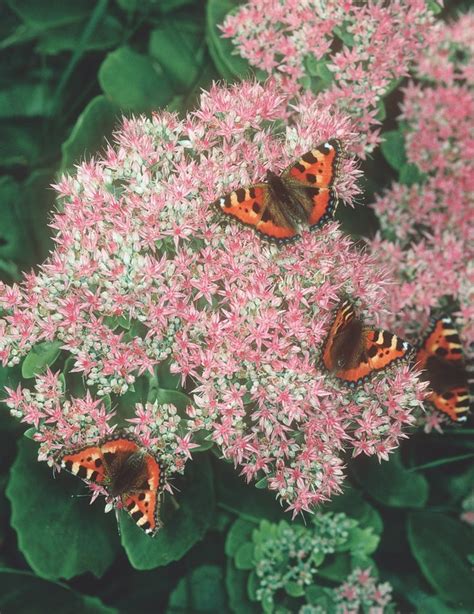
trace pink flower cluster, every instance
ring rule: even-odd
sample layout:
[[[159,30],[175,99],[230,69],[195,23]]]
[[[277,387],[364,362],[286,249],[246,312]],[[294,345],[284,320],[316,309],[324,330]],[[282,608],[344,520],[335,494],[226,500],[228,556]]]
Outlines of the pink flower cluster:
[[[181,471],[193,445],[193,433],[205,428],[226,458],[232,459],[248,479],[266,477],[268,486],[295,512],[311,508],[340,490],[343,479],[343,450],[385,458],[404,436],[404,427],[413,422],[412,409],[418,405],[422,386],[405,365],[398,366],[351,392],[318,368],[321,348],[341,294],[352,296],[365,309],[369,320],[376,315],[386,296],[386,274],[371,255],[358,253],[333,222],[319,232],[307,232],[294,244],[280,247],[261,241],[252,231],[223,219],[208,205],[223,193],[261,178],[268,167],[277,170],[316,144],[332,137],[342,138],[350,149],[355,137],[343,116],[326,112],[315,103],[293,114],[293,124],[287,128],[288,101],[275,84],[240,83],[229,88],[215,87],[202,95],[199,109],[181,120],[169,113],[126,120],[104,157],[79,166],[74,177],[64,177],[57,186],[61,207],[54,219],[57,247],[37,274],[29,274],[21,286],[0,289],[0,355],[5,365],[16,365],[37,342],[59,341],[65,358],[63,374],[50,373],[37,377],[34,390],[25,385],[10,393],[8,403],[18,417],[36,427],[43,459],[77,442],[94,440],[128,420],[137,435],[163,455],[172,469]],[[138,395],[142,383],[161,385],[155,367],[167,361],[194,402],[183,412]],[[338,195],[348,200],[357,193],[355,161],[345,157],[337,184]],[[87,394],[74,395],[69,382],[82,376]]]
[[[398,283],[390,293],[390,316],[385,322],[405,334],[423,332],[427,325],[430,312],[433,308],[444,309],[449,297],[459,303],[458,321],[466,347],[474,341],[474,136],[472,128],[474,113],[474,81],[471,68],[474,55],[474,15],[465,15],[457,22],[432,30],[429,44],[418,65],[419,82],[408,84],[404,91],[401,119],[406,127],[404,134],[408,162],[415,165],[424,174],[417,183],[410,186],[396,183],[382,196],[376,199],[375,210],[380,218],[382,233],[372,244],[373,249],[390,269]]]
[[[278,79],[286,91],[293,96],[301,96],[306,105],[316,97],[322,105],[343,111],[353,119],[360,134],[357,152],[361,156],[371,151],[380,140],[378,129],[382,99],[395,81],[407,75],[411,62],[423,47],[433,17],[424,0],[397,0],[387,3],[329,0],[322,2],[318,0],[252,0],[227,17],[221,28],[224,37],[232,38],[238,53],[249,61],[251,65]]]
[[[336,614],[358,614],[365,611],[369,614],[382,614],[385,612],[392,612],[395,604],[392,601],[392,586],[388,583],[376,584],[376,580],[372,575],[370,569],[365,570],[357,569],[351,573],[346,582],[343,583],[340,588],[335,589],[336,600],[337,604]]]

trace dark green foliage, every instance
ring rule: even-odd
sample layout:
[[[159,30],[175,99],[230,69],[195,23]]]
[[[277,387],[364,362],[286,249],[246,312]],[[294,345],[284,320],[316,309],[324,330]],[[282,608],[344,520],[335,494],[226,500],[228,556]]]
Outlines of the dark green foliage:
[[[121,536],[113,513],[104,514],[102,497],[92,505],[84,483],[65,473],[54,479],[53,470],[37,460],[38,445],[0,402],[0,613],[17,614],[56,612],[63,614],[133,614],[137,612],[257,614],[274,606],[271,595],[257,600],[259,579],[256,568],[268,539],[289,526],[304,537],[312,525],[311,515],[293,521],[267,489],[266,479],[248,486],[231,464],[213,455],[208,432],[201,432],[184,476],[173,481],[175,497],[166,494],[161,512],[164,527],[153,540],[145,535],[121,512]],[[220,37],[217,25],[240,4],[235,0],[9,0],[3,4],[0,32],[0,280],[11,283],[45,259],[53,246],[48,221],[56,204],[51,186],[63,171],[74,172],[74,165],[103,152],[122,116],[168,108],[182,113],[193,107],[201,88],[208,88],[213,80],[237,81],[244,77],[266,78],[233,52],[232,41]],[[376,569],[381,581],[390,580],[401,612],[424,614],[466,614],[473,611],[472,570],[474,547],[472,528],[458,520],[463,500],[472,492],[474,481],[472,431],[451,427],[443,436],[416,434],[387,462],[363,459],[347,460],[349,479],[344,493],[321,508],[324,513],[345,514],[354,521],[346,538],[333,552],[313,554],[319,580],[305,588],[289,579],[277,594],[274,602],[291,610],[304,601],[331,613],[331,589],[357,567]],[[393,82],[378,109],[384,143],[364,165],[362,204],[368,203],[395,179],[410,187],[424,182],[427,177],[406,158],[404,128],[398,121],[401,82]],[[110,395],[103,401],[116,410],[117,424],[124,424],[133,402],[174,403],[182,417],[190,400],[167,364],[161,364],[153,377],[141,376],[125,396]],[[35,346],[17,368],[0,370],[0,385],[15,389],[22,376],[31,382],[35,374],[65,361],[57,344],[46,341]],[[355,239],[375,234],[378,225],[372,210],[339,208],[338,219]],[[317,93],[333,78],[326,61],[307,56],[307,86]],[[66,362],[64,383],[71,394],[84,395],[84,380]],[[111,318],[110,328],[130,335],[140,323]],[[353,35],[341,27],[337,36],[350,48]],[[434,12],[441,10],[436,1],[428,0]]]

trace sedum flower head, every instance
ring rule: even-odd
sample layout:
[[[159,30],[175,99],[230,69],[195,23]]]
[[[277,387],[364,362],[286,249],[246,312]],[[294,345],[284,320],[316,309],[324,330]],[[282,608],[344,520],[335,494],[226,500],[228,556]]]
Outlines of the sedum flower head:
[[[417,176],[411,185],[396,183],[382,196],[376,200],[375,209],[381,221],[381,234],[372,245],[399,283],[390,291],[390,325],[395,325],[406,334],[423,332],[427,325],[431,309],[446,309],[448,298],[457,302],[458,321],[467,347],[474,341],[474,242],[474,138],[472,127],[474,112],[474,80],[469,70],[474,54],[474,42],[468,34],[474,25],[474,16],[467,14],[454,23],[436,28],[431,32],[430,42],[417,67],[420,80],[405,87],[401,118],[406,128],[404,134],[407,161]]]
[[[227,17],[221,28],[224,37],[231,37],[238,53],[265,74],[274,76],[291,95],[301,96],[305,105],[316,97],[322,105],[343,111],[353,118],[360,133],[358,153],[370,152],[379,141],[378,129],[382,98],[396,80],[406,76],[413,60],[423,47],[433,17],[424,0],[399,0],[388,3],[363,3],[353,0],[307,0],[302,2],[293,0],[251,0]]]
[[[75,443],[94,440],[124,424],[167,458],[170,470],[181,470],[195,443],[193,434],[204,429],[226,458],[233,460],[248,480],[261,477],[294,513],[310,508],[342,489],[344,450],[387,458],[410,423],[420,384],[406,366],[399,365],[351,392],[318,368],[321,349],[341,294],[352,296],[373,317],[385,299],[387,276],[371,255],[358,253],[334,221],[318,232],[304,232],[300,241],[281,247],[261,241],[251,230],[223,220],[208,204],[226,192],[261,179],[267,168],[279,170],[321,141],[337,137],[350,147],[355,137],[346,118],[312,105],[293,112],[290,126],[288,101],[275,82],[264,85],[243,82],[228,88],[215,86],[202,94],[199,108],[182,120],[169,112],[124,120],[114,145],[101,158],[78,166],[75,176],[64,177],[57,185],[59,208],[52,222],[57,247],[38,272],[29,274],[20,286],[1,287],[0,355],[5,365],[14,365],[40,343],[62,350],[62,370],[35,376],[34,384],[9,391],[8,404],[19,418],[35,427],[43,459]],[[344,159],[336,186],[339,196],[348,202],[358,193],[356,162],[349,156]],[[186,409],[176,410],[175,396],[156,392],[165,366],[192,398]],[[74,382],[82,387],[82,395],[74,393]]]
[[[391,601],[391,586],[387,583],[378,585],[371,568],[373,564],[369,556],[377,547],[378,539],[371,528],[362,528],[357,520],[350,518],[344,513],[327,512],[314,514],[307,526],[282,521],[277,524],[262,520],[258,527],[253,529],[242,520],[238,520],[230,532],[226,548],[228,554],[234,556],[236,564],[240,569],[248,569],[251,574],[247,584],[250,598],[260,603],[264,612],[297,612],[301,614],[323,614],[327,612],[359,614],[359,612],[386,613],[394,611]],[[351,571],[344,582],[336,586],[327,579],[326,565],[333,569],[347,565],[348,560],[352,560]],[[369,567],[364,570],[356,563],[363,560]],[[240,536],[239,544],[233,534]],[[242,541],[246,533],[249,541]]]

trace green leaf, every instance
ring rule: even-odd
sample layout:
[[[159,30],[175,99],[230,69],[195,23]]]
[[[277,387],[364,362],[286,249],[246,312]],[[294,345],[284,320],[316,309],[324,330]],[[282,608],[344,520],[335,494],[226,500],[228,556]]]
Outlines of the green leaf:
[[[74,0],[74,2],[64,2],[64,0],[48,0],[46,3],[41,0],[7,0],[7,3],[10,7],[21,19],[29,24],[42,28],[59,26],[74,22],[86,17],[94,6],[94,0]]]
[[[51,87],[46,83],[17,82],[9,87],[3,87],[0,93],[0,118],[29,117],[47,117],[51,115],[53,110],[52,100],[53,94]]]
[[[161,405],[164,404],[173,404],[176,408],[180,410],[184,410],[192,404],[191,398],[184,393],[177,390],[169,390],[158,388],[156,391],[156,402]]]
[[[25,358],[22,364],[22,376],[27,379],[32,378],[45,371],[48,367],[52,366],[59,356],[62,343],[61,341],[46,341],[37,344],[32,348]]]
[[[224,462],[216,462],[215,466],[217,494],[218,501],[223,508],[233,512],[248,520],[257,522],[263,518],[273,521],[283,518],[284,514],[281,507],[270,492],[266,490],[257,490],[252,484],[246,485],[243,479],[237,475],[231,464]]]
[[[346,547],[343,549],[348,549],[353,553],[365,555],[373,553],[377,548],[380,540],[379,536],[374,534],[371,528],[367,528],[363,529],[359,527],[355,527],[350,530],[349,538]]]
[[[474,609],[474,593],[472,589],[472,569],[467,557],[474,552],[474,533],[470,527],[445,515],[437,513],[420,512],[410,514],[407,521],[408,538],[411,550],[420,567],[423,574],[427,580],[443,600],[470,610]]]
[[[234,557],[236,568],[242,570],[252,570],[255,564],[254,557],[254,544],[251,542],[246,542],[241,545],[237,550]]]
[[[410,163],[406,163],[400,168],[399,179],[400,183],[409,186],[416,184],[420,184],[424,182],[426,175],[420,171],[418,167],[414,164]]]
[[[251,580],[247,572],[236,569],[232,559],[227,559],[226,578],[226,586],[229,599],[229,604],[234,614],[260,614],[261,608],[254,604],[249,600],[247,588],[247,582]]]
[[[0,122],[0,164],[3,166],[12,166],[17,165],[26,166],[30,166],[38,159],[41,149],[41,135],[37,125],[34,125],[34,120],[26,123],[24,119],[21,125],[16,124],[11,120]],[[6,177],[2,178],[3,182]],[[0,228],[4,228],[1,224]]]
[[[198,431],[194,432],[192,438],[193,443],[198,444],[199,447],[193,448],[193,454],[197,452],[202,452],[207,451],[214,447],[214,441],[212,440],[210,432],[203,429]]]
[[[389,131],[382,134],[383,140],[381,144],[381,149],[384,156],[388,163],[396,170],[400,170],[407,162],[407,158],[406,154],[404,136],[402,132],[398,130],[394,131]]]
[[[215,504],[211,469],[208,457],[204,455],[199,455],[188,463],[184,476],[172,481],[178,492],[177,497],[178,510],[170,504],[164,507],[161,515],[164,526],[154,538],[150,538],[139,529],[128,516],[122,515],[122,542],[132,566],[137,569],[151,569],[168,564],[172,561],[181,559],[188,550],[203,537],[213,518]]]
[[[454,608],[449,606],[436,596],[429,596],[424,598],[422,603],[416,608],[416,614],[472,614],[472,610],[458,608]]]
[[[43,261],[48,255],[53,248],[52,233],[48,225],[55,200],[55,194],[51,189],[51,184],[54,180],[53,171],[39,170],[31,173],[23,185],[23,192],[21,204],[25,227],[29,235],[29,241],[35,261]]]
[[[255,523],[239,518],[234,523],[228,533],[225,544],[225,552],[227,556],[234,557],[238,549],[245,543],[252,540],[252,533],[255,528]]]
[[[318,605],[324,609],[322,610],[329,613],[329,603],[328,596],[326,591],[329,590],[315,584],[312,584],[306,588],[305,594],[307,600],[309,604],[314,606]]]
[[[170,368],[170,361],[162,361],[157,368],[157,375],[160,387],[167,389],[177,389],[181,387],[181,375],[178,373],[171,373]]]
[[[62,162],[61,167],[63,171],[71,167],[77,162],[88,158],[95,153],[96,153],[100,146],[104,145],[106,139],[111,135],[120,112],[119,107],[104,96],[100,95],[92,99],[78,118],[69,136],[62,145]]]
[[[203,67],[205,54],[205,47],[203,27],[197,23],[193,16],[187,17],[182,16],[179,18],[172,16],[162,19],[158,28],[151,32],[149,44],[149,54],[158,61],[176,92],[185,92],[191,87],[198,77]]]
[[[284,588],[286,592],[289,596],[297,598],[303,596],[305,593],[305,589],[302,585],[292,581],[290,581],[285,583]]]
[[[113,515],[106,516],[100,504],[91,507],[89,497],[77,497],[71,495],[71,488],[66,487],[67,482],[85,495],[84,483],[72,476],[54,480],[51,469],[37,460],[37,445],[24,437],[18,444],[19,452],[11,471],[6,493],[12,508],[11,523],[17,534],[19,548],[33,570],[38,574],[47,578],[70,578],[88,571],[97,577],[101,577],[114,560],[119,548],[119,542]]]
[[[380,515],[375,508],[368,503],[363,497],[362,492],[352,487],[347,486],[342,494],[334,497],[330,503],[324,505],[323,512],[330,511],[337,513],[345,513],[350,517],[357,520],[361,528],[371,527],[375,534],[380,535],[383,529],[383,523]]]
[[[231,40],[223,37],[218,25],[222,25],[227,14],[238,7],[239,3],[232,0],[208,0],[207,4],[206,29],[206,37],[208,44],[210,54],[222,77],[228,80],[234,80],[238,78],[250,77],[253,72],[251,67],[247,61],[235,52],[236,50]]]
[[[14,569],[2,568],[0,572],[0,611],[4,614],[30,614],[44,612],[57,612],[63,614],[114,614],[119,612],[114,608],[103,604],[98,598],[80,594],[72,590],[67,586],[59,583],[46,580],[26,571],[19,571]]]
[[[340,553],[326,558],[326,562],[322,566],[318,568],[318,574],[324,578],[334,581],[341,582],[345,580],[351,571],[351,558],[349,554],[345,553]]]
[[[83,21],[62,26],[58,28],[48,30],[41,33],[37,47],[37,51],[41,54],[50,55],[55,55],[65,51],[69,51],[75,49],[87,23]],[[123,29],[119,21],[114,17],[110,15],[105,15],[91,35],[85,42],[83,51],[102,50],[109,49],[118,45],[123,35]]]
[[[6,175],[5,177],[0,178],[0,257],[6,259],[14,259],[24,262],[25,257],[29,260],[31,257],[31,251],[29,248],[27,230],[23,222],[23,217],[21,209],[19,205],[21,198],[20,188],[18,184]],[[26,255],[24,252],[26,245]]]
[[[192,572],[180,580],[170,596],[167,612],[170,614],[178,612],[198,612],[204,614],[226,614],[228,611],[226,603],[226,595],[224,587],[224,576],[223,571],[218,565],[202,565],[193,570]]]
[[[137,53],[128,47],[121,47],[107,55],[99,70],[98,77],[102,89],[108,98],[124,109],[136,112],[145,112],[165,106],[171,99],[174,93],[160,66],[148,57]]]
[[[428,495],[428,483],[422,475],[412,473],[403,466],[398,454],[392,454],[389,461],[378,462],[375,458],[368,459],[362,458],[353,463],[353,470],[359,482],[363,487],[374,499],[387,506],[401,508],[419,508],[425,505]]]
[[[444,8],[442,4],[440,4],[434,0],[427,0],[427,4],[428,8],[432,11],[434,15],[437,15],[442,12],[443,8]]]

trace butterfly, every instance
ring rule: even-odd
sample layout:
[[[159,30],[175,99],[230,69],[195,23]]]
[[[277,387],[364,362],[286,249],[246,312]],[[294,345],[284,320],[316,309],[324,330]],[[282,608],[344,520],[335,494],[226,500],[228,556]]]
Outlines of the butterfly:
[[[444,413],[454,422],[464,422],[467,418],[466,414],[469,410],[469,400],[468,377],[461,342],[457,331],[451,318],[447,316],[439,319],[433,319],[430,327],[416,354],[416,362],[419,369],[423,370],[422,375],[425,380],[429,381],[431,390],[428,399],[436,409]]]
[[[160,527],[160,521],[158,516],[159,504],[158,496],[162,485],[163,470],[158,460],[130,435],[117,434],[106,438],[98,445],[86,446],[67,452],[60,457],[60,463],[63,468],[87,482],[101,485],[113,499],[120,502],[119,507],[124,507],[137,525],[149,535],[154,536]]]
[[[343,151],[342,142],[336,139],[331,139],[306,153],[279,175],[269,170],[266,174],[266,182],[258,183],[245,188],[241,187],[212,203],[222,213],[236,219],[240,222],[251,227],[266,239],[275,242],[285,242],[295,239],[299,236],[299,227],[303,225],[313,229],[321,226],[333,218],[338,202],[337,195],[333,185],[338,173]]]
[[[376,373],[391,366],[394,362],[409,356],[412,349],[410,345],[395,335],[385,330],[366,327],[362,321],[356,317],[355,309],[350,300],[344,300],[338,307],[323,347],[322,358],[322,365],[344,383],[353,387],[363,382]]]

